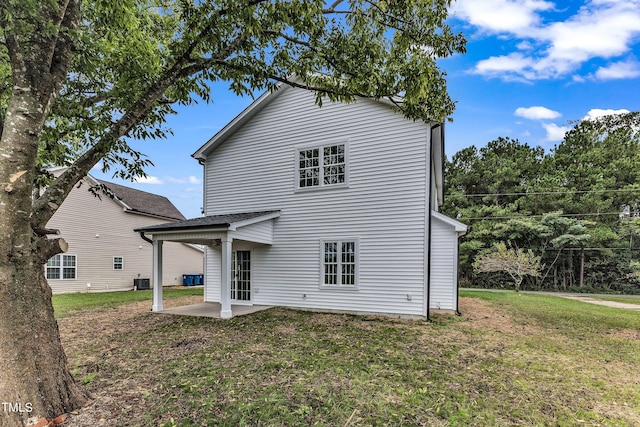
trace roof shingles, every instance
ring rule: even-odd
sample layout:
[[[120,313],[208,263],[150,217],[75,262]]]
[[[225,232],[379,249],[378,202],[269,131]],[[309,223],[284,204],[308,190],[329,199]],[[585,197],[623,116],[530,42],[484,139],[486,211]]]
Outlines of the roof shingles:
[[[160,217],[168,219],[181,221],[186,219],[181,212],[165,197],[101,180],[96,180],[101,184],[105,186],[112,191],[115,196],[130,208],[130,212],[138,213]]]
[[[256,218],[273,214],[280,211],[259,211],[261,212],[238,213],[234,214],[216,215],[208,216],[186,220],[173,222],[165,224],[159,224],[140,228],[133,230],[138,232],[141,231],[149,232],[154,231],[163,231],[186,230],[214,228],[226,229],[232,224]]]

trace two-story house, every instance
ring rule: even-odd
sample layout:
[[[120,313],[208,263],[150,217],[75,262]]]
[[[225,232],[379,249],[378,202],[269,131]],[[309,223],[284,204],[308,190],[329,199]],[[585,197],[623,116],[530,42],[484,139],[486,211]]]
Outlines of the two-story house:
[[[465,233],[466,226],[437,212],[443,200],[443,165],[444,129],[442,124],[408,120],[385,103],[364,99],[349,104],[325,102],[321,108],[314,103],[314,93],[282,85],[279,90],[261,96],[192,155],[204,168],[204,217],[137,229],[154,239],[156,274],[161,274],[162,244],[166,241],[181,241],[206,245],[205,301],[221,302],[221,318],[232,317],[232,304],[274,305],[319,310],[424,317],[432,310],[457,311],[457,275],[458,237]],[[162,311],[162,295],[159,291],[154,297],[153,311]]]
[[[98,180],[89,174],[77,184],[48,223],[48,228],[59,229],[68,246],[67,253],[54,255],[44,267],[46,277],[53,293],[95,292],[133,289],[135,279],[152,279],[152,244],[133,232],[134,228],[186,219],[178,209],[165,197],[116,184]],[[181,243],[167,244],[167,252],[163,285],[181,285],[183,281],[182,274],[201,274],[203,270],[203,252],[201,248]],[[100,184],[106,185],[113,197],[103,193],[99,198],[87,190]],[[63,167],[52,170],[54,175],[62,173]]]

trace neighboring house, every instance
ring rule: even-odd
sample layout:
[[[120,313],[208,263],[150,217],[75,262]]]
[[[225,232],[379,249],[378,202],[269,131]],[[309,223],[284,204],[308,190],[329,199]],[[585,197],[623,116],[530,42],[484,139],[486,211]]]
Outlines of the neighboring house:
[[[205,217],[142,228],[148,236],[153,236],[157,265],[161,265],[163,241],[181,241],[206,245],[205,301],[221,302],[221,318],[232,317],[231,304],[272,305],[332,311],[426,317],[432,308],[455,313],[458,309],[457,292],[458,237],[465,233],[467,226],[436,212],[443,201],[443,165],[444,131],[442,124],[407,120],[383,102],[361,99],[349,104],[325,102],[321,108],[314,104],[314,93],[285,86],[274,92],[264,94],[192,155],[204,166]],[[154,294],[153,311],[162,311],[162,294]]]
[[[77,184],[48,223],[47,228],[59,229],[69,246],[67,252],[52,257],[43,268],[53,293],[125,290],[133,289],[134,279],[143,278],[151,279],[152,273],[152,245],[133,230],[134,228],[186,219],[167,198],[115,184],[97,180],[88,175]],[[164,268],[164,285],[181,285],[183,274],[203,274],[203,251],[199,248],[181,243],[167,244]],[[100,199],[90,192],[88,188],[99,184],[105,184],[116,198],[100,193]],[[56,169],[53,174],[61,173],[62,169]]]

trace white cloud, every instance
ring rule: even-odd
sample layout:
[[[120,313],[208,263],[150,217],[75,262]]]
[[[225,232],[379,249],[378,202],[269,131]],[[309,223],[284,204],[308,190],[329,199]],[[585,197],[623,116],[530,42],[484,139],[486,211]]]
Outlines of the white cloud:
[[[610,109],[591,109],[583,119],[584,120],[590,120],[609,115],[630,113],[630,111],[626,109],[616,109],[618,110]]]
[[[554,119],[559,118],[562,114],[558,112],[541,106],[533,106],[528,108],[522,107],[517,108],[514,113],[517,116],[533,120]]]
[[[628,60],[611,64],[607,67],[599,67],[595,74],[595,78],[602,80],[624,79],[640,77],[640,62],[632,60]]]
[[[519,53],[512,53],[506,56],[493,56],[487,59],[479,61],[476,65],[474,73],[491,76],[499,76],[513,80],[525,80],[530,77],[528,72],[534,64],[533,60]]]
[[[550,45],[547,51],[547,57],[553,61],[566,63],[570,67],[576,67],[580,64],[592,58],[612,58],[628,52],[633,38],[640,33],[640,5],[636,1],[620,2],[597,2],[593,1],[584,5],[578,13],[566,21],[554,23],[543,29],[548,38]]]
[[[579,71],[583,64],[595,58],[612,59],[628,53],[640,33],[640,0],[587,0],[577,12],[561,21],[545,23],[540,13],[545,12],[545,20],[554,19],[554,12],[565,13],[550,2],[531,0],[518,1],[506,0],[459,0],[453,9],[458,16],[478,28],[481,34],[486,33],[508,36],[518,42],[514,51],[501,56],[493,56],[477,63],[473,72],[491,77],[498,77],[508,80],[532,80],[558,78]],[[597,78],[618,78],[637,77],[640,72],[638,63],[620,62],[595,73]],[[573,81],[581,81],[575,75]]]
[[[169,177],[165,177],[166,181],[168,182],[182,184],[200,184],[202,180],[194,176],[185,177],[181,178],[171,177],[167,176]]]
[[[152,184],[154,185],[163,184],[164,182],[158,178],[154,176],[149,176],[149,175],[145,177],[139,177],[135,179],[136,184],[137,183],[144,184]]]
[[[460,18],[485,31],[497,33],[509,32],[518,34],[527,32],[531,28],[537,26],[540,20],[539,16],[536,12],[552,9],[554,6],[552,2],[536,0],[457,0],[450,11]]]
[[[565,135],[570,129],[570,128],[566,126],[559,126],[553,123],[544,123],[542,125],[547,132],[546,139],[548,141],[562,141]]]

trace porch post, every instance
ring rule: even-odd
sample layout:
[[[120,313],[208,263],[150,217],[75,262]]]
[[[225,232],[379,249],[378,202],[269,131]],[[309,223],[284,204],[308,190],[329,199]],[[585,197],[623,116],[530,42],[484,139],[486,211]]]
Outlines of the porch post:
[[[162,282],[163,284],[162,271],[162,251],[163,241],[159,240],[153,239],[153,299],[152,312],[158,312],[163,310],[163,289]]]
[[[221,250],[222,254],[221,261],[221,318],[227,319],[232,317],[231,302],[231,270],[232,264],[231,260],[232,256],[232,245],[233,239],[225,235],[221,240]]]

